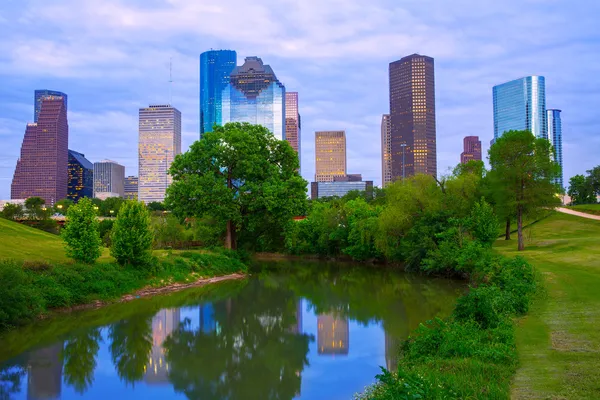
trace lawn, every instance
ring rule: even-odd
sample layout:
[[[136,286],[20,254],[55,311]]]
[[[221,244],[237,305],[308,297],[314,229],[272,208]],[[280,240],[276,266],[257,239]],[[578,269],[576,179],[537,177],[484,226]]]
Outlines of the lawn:
[[[518,322],[517,341],[521,364],[513,383],[513,398],[590,399],[600,399],[600,330],[597,325],[600,320],[600,222],[579,217],[557,213],[527,228],[525,235],[527,239],[526,250],[520,253],[536,266],[544,278],[546,291],[536,302],[529,315]],[[508,241],[498,240],[495,247],[503,254],[516,256],[516,240]]]
[[[598,215],[600,215],[600,204],[584,204],[580,205],[573,206],[567,207],[576,211],[588,213]]]

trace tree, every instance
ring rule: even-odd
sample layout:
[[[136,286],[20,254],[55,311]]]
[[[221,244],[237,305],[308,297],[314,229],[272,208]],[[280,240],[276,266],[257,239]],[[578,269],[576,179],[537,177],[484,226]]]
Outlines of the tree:
[[[13,220],[18,219],[23,217],[24,213],[23,207],[19,204],[11,204],[9,203],[5,205],[0,214],[1,217],[9,220]]]
[[[35,220],[39,220],[46,219],[48,215],[45,205],[45,200],[39,197],[28,197],[25,202],[25,207],[27,214],[29,218]]]
[[[54,210],[55,212],[63,215],[67,215],[68,210],[74,203],[72,200],[68,199],[63,199],[59,201],[54,205]]]
[[[152,257],[151,250],[153,239],[153,234],[151,229],[149,212],[143,203],[134,200],[126,201],[122,206],[112,229],[111,238],[111,254],[117,261],[121,265],[129,265],[138,267],[147,266],[150,262]]]
[[[297,172],[299,165],[297,154],[286,141],[278,140],[264,127],[245,123],[229,123],[222,127],[217,127],[192,145],[189,151],[176,157],[170,169],[174,181],[167,191],[166,206],[179,217],[213,217],[226,227],[225,247],[235,249],[237,233],[241,232],[247,240],[257,243],[266,237],[281,236],[285,225],[295,215],[301,215],[306,205],[306,183]]]
[[[491,246],[498,236],[498,232],[499,226],[497,217],[494,214],[493,208],[482,197],[480,202],[475,203],[470,216],[470,231],[475,239],[487,246]]]
[[[587,171],[588,175],[588,179],[590,183],[593,188],[594,194],[596,196],[600,196],[600,166],[597,166],[592,169]],[[594,202],[596,202],[596,200],[594,197]]]
[[[166,209],[165,205],[163,203],[159,202],[149,202],[147,206],[149,210],[154,212],[157,211],[165,211]]]
[[[568,194],[571,198],[571,202],[574,204],[590,204],[596,202],[596,197],[594,191],[594,187],[591,179],[580,174],[572,177],[569,182],[569,187]]]
[[[124,204],[125,200],[119,197],[109,197],[102,202],[100,208],[100,212],[102,216],[109,217],[116,217],[118,214],[122,205]]]
[[[75,205],[69,207],[67,214],[67,220],[64,228],[62,234],[63,239],[66,245],[67,255],[77,261],[92,264],[100,257],[102,244],[99,232],[99,224],[94,207],[90,199],[83,198]]]
[[[489,157],[491,168],[489,175],[490,190],[497,206],[505,211],[508,216],[512,209],[517,218],[518,238],[518,250],[524,250],[523,225],[523,216],[535,214],[545,208],[551,208],[559,204],[561,200],[555,195],[560,191],[554,181],[559,175],[561,167],[553,161],[551,145],[547,139],[537,138],[529,131],[508,131],[498,138],[489,151]]]

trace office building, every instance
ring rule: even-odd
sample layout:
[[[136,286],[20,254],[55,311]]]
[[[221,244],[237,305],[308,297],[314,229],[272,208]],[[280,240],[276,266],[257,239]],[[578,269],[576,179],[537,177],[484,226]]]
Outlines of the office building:
[[[463,146],[464,148],[461,154],[461,163],[466,164],[467,162],[472,160],[481,161],[482,159],[481,141],[479,140],[478,136],[466,136],[463,141]]]
[[[147,108],[140,108],[139,113],[139,168],[138,197],[140,201],[147,203],[164,201],[166,190],[172,181],[169,171],[170,166],[175,156],[181,153],[181,112],[170,105],[151,105]]]
[[[170,369],[170,365],[165,357],[165,350],[163,346],[164,341],[175,331],[178,329],[180,322],[180,309],[175,308],[171,309],[164,309],[158,312],[152,319],[152,347],[150,357],[144,375],[144,381],[149,384],[169,384],[168,374]]]
[[[235,51],[229,50],[212,50],[204,52],[200,56],[200,137],[206,132],[211,132],[214,124],[222,125],[222,92],[229,83],[230,74],[237,65],[237,55]]]
[[[421,173],[437,176],[435,102],[434,61],[431,57],[414,54],[389,64],[390,106],[390,123],[391,137],[390,141],[392,180]]]
[[[298,92],[286,92],[285,97],[285,138],[298,155],[299,163],[301,163],[301,123],[298,106]]]
[[[94,181],[94,197],[102,199],[105,199],[109,197],[124,197],[125,167],[111,160],[104,160],[94,163],[93,179]]]
[[[67,104],[69,103],[67,102],[68,96],[64,93],[57,91],[43,89],[41,90],[35,90],[34,95],[34,123],[37,123],[41,109],[42,100],[45,98],[52,97],[58,98],[59,97],[63,99],[65,110],[66,113],[68,109]]]
[[[355,190],[367,192],[367,196],[372,196],[373,192],[373,181],[337,180],[333,182],[311,182],[311,200],[328,197],[342,197],[349,192]]]
[[[11,186],[11,199],[22,199],[35,196],[43,198],[47,204],[51,205],[67,197],[68,163],[68,125],[66,107],[63,97],[48,96],[41,99],[40,110],[37,123],[28,123],[26,129],[19,158],[16,167]]]
[[[315,182],[333,182],[336,176],[346,176],[346,138],[345,131],[319,131],[315,133]]]
[[[261,125],[267,128],[278,140],[285,140],[285,87],[277,78],[273,70],[269,65],[265,65],[259,57],[247,57],[243,65],[237,67],[231,72],[229,82],[222,93],[222,123],[235,122],[244,122]]]
[[[389,114],[385,114],[382,116],[381,129],[382,161],[382,186],[384,187],[392,181],[391,144],[391,120]]]
[[[542,76],[529,76],[498,85],[493,87],[494,140],[498,138],[505,132],[512,130],[527,130],[533,133],[536,137],[547,138],[547,133],[545,87],[545,78]]]
[[[128,176],[125,178],[124,185],[124,198],[128,200],[137,200],[138,198],[138,177],[136,176]]]
[[[344,317],[339,317],[332,314],[321,314],[317,316],[318,331],[317,334],[317,340],[318,354],[322,354],[333,355],[338,354],[343,355],[347,355],[349,351],[349,330],[348,319]]]
[[[68,192],[67,197],[74,202],[75,202],[84,197],[93,198],[93,165],[90,161],[86,159],[84,154],[72,150],[68,150]]]
[[[554,182],[560,186],[560,188],[564,188],[563,175],[563,166],[562,143],[562,133],[561,110],[555,109],[547,109],[547,129],[548,139],[552,145],[554,153],[554,160],[561,168],[561,172],[559,178]]]

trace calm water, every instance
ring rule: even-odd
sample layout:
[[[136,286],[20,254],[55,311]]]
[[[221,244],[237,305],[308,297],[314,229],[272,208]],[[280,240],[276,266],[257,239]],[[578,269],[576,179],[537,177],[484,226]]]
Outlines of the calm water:
[[[449,313],[462,287],[455,282],[423,278],[373,269],[322,263],[278,263],[288,268],[255,274],[247,280],[223,283],[151,299],[147,299],[64,316],[38,323],[0,338],[0,399],[139,399],[347,399],[373,382],[380,366],[391,368],[395,365],[397,346],[418,324],[437,315],[444,316]]]

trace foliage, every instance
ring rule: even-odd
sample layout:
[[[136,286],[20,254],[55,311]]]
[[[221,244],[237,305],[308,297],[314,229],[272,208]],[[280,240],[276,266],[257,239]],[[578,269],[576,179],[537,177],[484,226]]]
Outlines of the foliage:
[[[110,247],[111,243],[111,235],[115,220],[111,219],[104,219],[99,222],[99,235],[105,247]]]
[[[57,201],[54,205],[54,212],[57,213],[64,215],[67,215],[68,210],[74,203],[72,200],[68,199],[64,199]]]
[[[596,196],[600,196],[600,166],[596,166],[590,170],[586,171],[588,175],[587,174],[587,178],[591,184],[591,185]]]
[[[131,200],[126,202],[121,208],[114,225],[112,229],[111,238],[111,254],[117,261],[121,265],[126,265],[144,269],[150,268],[152,259],[151,249],[153,240],[153,233],[150,224],[150,218],[148,210],[143,203]]]
[[[62,232],[62,236],[65,243],[67,256],[79,262],[92,264],[101,256],[101,238],[99,234],[99,223],[92,203],[88,198],[83,198],[75,205],[68,208],[67,215],[67,221]]]
[[[96,198],[92,199],[93,205],[97,207],[97,211],[99,216],[108,217],[116,217],[118,214],[122,205],[127,201],[120,197],[110,197],[103,200]]]
[[[484,198],[481,198],[481,200],[475,204],[471,212],[469,223],[470,225],[470,230],[474,238],[480,242],[491,247],[494,241],[497,239],[499,226],[498,220],[494,213],[493,208],[486,202]]]
[[[45,200],[39,197],[30,197],[26,199],[25,204],[26,213],[30,219],[38,220],[47,218],[49,215],[45,206]]]
[[[164,203],[155,201],[147,204],[147,208],[152,212],[165,211],[167,210]]]
[[[5,205],[0,213],[0,217],[10,220],[13,220],[21,218],[24,216],[24,210],[22,205],[18,204],[12,204],[8,203],[10,204],[5,204]]]
[[[193,232],[187,231],[183,225],[181,225],[175,216],[171,214],[164,214],[160,216],[152,218],[152,228],[154,233],[153,238],[154,236],[153,246],[155,249],[164,248],[176,242],[191,240],[193,236]]]
[[[31,278],[16,262],[6,261],[0,263],[0,290],[0,330],[30,319],[38,315],[42,311],[44,306],[43,299],[39,291],[33,286]]]
[[[67,384],[72,385],[77,393],[83,395],[92,384],[94,379],[93,373],[97,364],[96,358],[100,347],[99,343],[102,341],[102,335],[99,328],[94,328],[87,331],[78,332],[70,336],[66,342],[62,353],[64,360],[64,379]]]
[[[571,203],[576,205],[583,204],[592,204],[596,203],[596,192],[593,181],[590,176],[587,177],[583,175],[576,175],[570,178],[568,194],[571,198]]]

